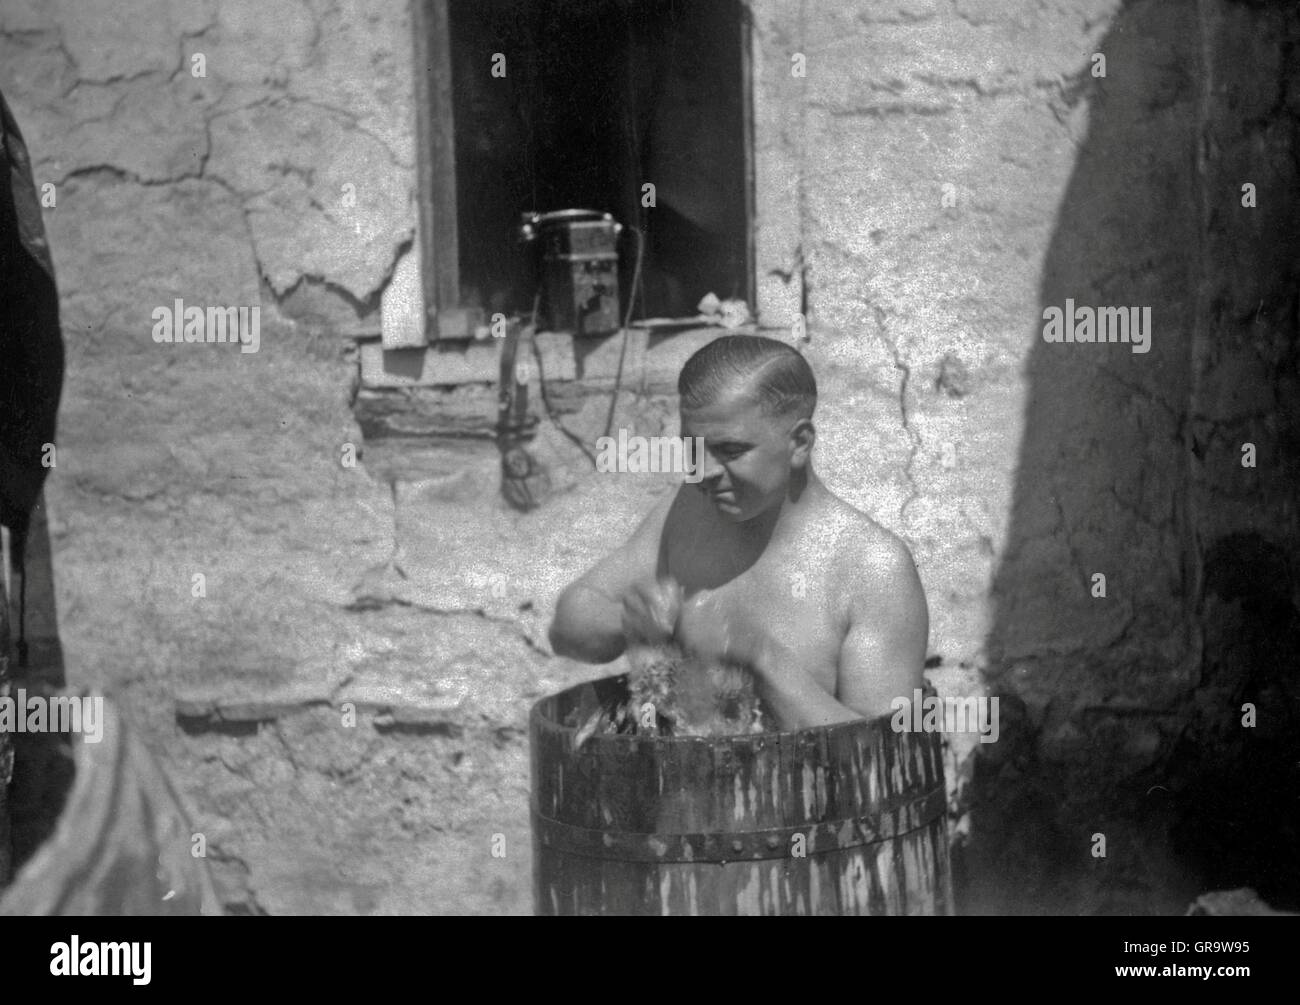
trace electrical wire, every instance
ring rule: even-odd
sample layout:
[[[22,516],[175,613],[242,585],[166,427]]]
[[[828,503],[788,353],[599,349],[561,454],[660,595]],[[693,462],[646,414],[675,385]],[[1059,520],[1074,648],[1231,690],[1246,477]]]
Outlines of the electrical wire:
[[[538,369],[538,380],[542,403],[552,424],[585,455],[595,469],[597,462],[596,458],[579,437],[562,424],[551,405],[546,388],[546,381],[541,354],[535,338],[530,339],[532,352]],[[532,325],[535,333],[536,327],[536,309],[535,307]]]
[[[637,250],[629,299],[622,326],[623,339],[604,434],[608,436],[612,423],[622,378],[631,318],[640,288],[640,279],[643,261],[644,238],[639,228],[629,225],[637,239]],[[596,457],[581,439],[561,423],[552,406],[547,392],[545,374],[540,350],[535,337],[529,340],[538,371],[539,387],[543,405],[552,424],[583,453],[595,468],[597,464]],[[540,290],[534,300],[530,326],[536,334],[541,294]]]
[[[637,251],[628,306],[625,314],[622,331],[622,342],[613,390],[611,394],[610,404],[603,436],[609,436],[616,408],[623,372],[627,346],[630,332],[629,326],[639,288],[644,246],[644,238],[639,228],[628,224],[637,237]]]

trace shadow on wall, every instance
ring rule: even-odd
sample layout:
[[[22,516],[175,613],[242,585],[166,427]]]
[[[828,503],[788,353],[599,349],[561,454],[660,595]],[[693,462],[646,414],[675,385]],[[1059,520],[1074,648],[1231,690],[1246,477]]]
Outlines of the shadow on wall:
[[[1150,1],[1123,6],[1097,50],[1107,59],[1104,79],[1085,63],[1058,113],[1087,99],[1090,120],[1057,219],[1041,280],[1041,309],[1060,308],[1066,329],[1084,323],[1083,308],[1128,307],[1129,344],[1046,343],[1043,317],[1028,319],[1027,410],[1007,543],[993,586],[995,617],[987,644],[989,693],[1002,696],[1002,740],[978,751],[970,787],[971,839],[955,854],[960,910],[970,913],[1180,913],[1202,891],[1250,885],[1275,907],[1300,908],[1300,884],[1294,850],[1300,843],[1300,699],[1295,447],[1300,440],[1297,377],[1297,124],[1300,120],[1300,17],[1291,5],[1216,1],[1169,5]],[[1242,443],[1258,450],[1257,468],[1243,467]],[[1257,207],[1243,206],[1245,181],[1255,184]]]

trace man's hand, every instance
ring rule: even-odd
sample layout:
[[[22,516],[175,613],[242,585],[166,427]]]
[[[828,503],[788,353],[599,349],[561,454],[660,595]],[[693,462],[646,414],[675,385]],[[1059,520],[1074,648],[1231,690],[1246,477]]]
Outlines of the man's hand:
[[[797,645],[791,639],[783,643],[765,636],[760,632],[748,632],[732,624],[727,613],[714,601],[710,591],[701,590],[683,602],[678,635],[689,654],[709,665],[726,661],[741,664],[754,674],[760,695],[782,729],[791,730],[861,719],[861,715],[840,702],[799,665]]]
[[[677,625],[682,606],[682,596],[680,584],[674,578],[669,577],[650,581],[643,581],[633,584],[623,596],[622,623],[624,636],[627,641],[658,645],[672,640],[677,630]]]
[[[700,590],[680,601],[680,613],[678,625],[678,636],[683,646],[695,657],[707,663],[715,664],[727,661],[742,663],[752,662],[755,655],[745,648],[746,640],[740,632],[733,633],[729,615],[713,600],[713,590]]]

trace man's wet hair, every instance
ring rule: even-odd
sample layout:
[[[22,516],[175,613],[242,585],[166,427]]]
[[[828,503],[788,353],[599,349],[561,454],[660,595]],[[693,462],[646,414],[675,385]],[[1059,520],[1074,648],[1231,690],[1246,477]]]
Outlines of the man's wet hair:
[[[810,419],[816,406],[817,390],[814,376],[808,363],[796,349],[776,339],[749,335],[726,335],[706,344],[688,359],[679,374],[678,387],[681,409],[707,407],[732,388],[747,388],[765,416],[794,416]]]

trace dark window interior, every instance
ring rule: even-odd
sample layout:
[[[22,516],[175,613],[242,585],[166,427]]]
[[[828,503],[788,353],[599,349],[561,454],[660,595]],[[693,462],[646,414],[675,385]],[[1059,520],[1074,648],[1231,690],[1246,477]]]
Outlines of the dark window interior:
[[[621,223],[639,227],[645,236],[641,292],[633,317],[690,317],[703,294],[747,298],[749,275],[742,12],[738,0],[449,0],[461,305],[518,313],[530,311],[536,282],[532,268],[533,246],[516,242],[520,213],[575,208],[608,211]],[[619,246],[622,311],[626,311],[637,243],[628,229]],[[492,55],[499,52],[506,56],[506,77],[492,77]],[[644,182],[656,185],[656,207],[641,206]]]

